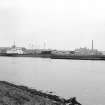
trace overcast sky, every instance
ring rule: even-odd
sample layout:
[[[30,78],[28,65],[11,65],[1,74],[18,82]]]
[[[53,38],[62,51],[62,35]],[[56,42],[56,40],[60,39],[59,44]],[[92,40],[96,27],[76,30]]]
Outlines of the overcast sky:
[[[86,47],[91,48],[91,41],[93,38],[94,42],[94,48],[96,48],[100,50],[105,50],[105,0],[0,0],[0,46],[8,46],[12,45],[14,40],[16,41],[16,45],[19,46],[24,46],[28,47],[32,44],[34,44],[36,48],[43,48],[44,41],[45,43],[46,41],[46,48],[61,49],[68,49],[70,50],[81,47]]]

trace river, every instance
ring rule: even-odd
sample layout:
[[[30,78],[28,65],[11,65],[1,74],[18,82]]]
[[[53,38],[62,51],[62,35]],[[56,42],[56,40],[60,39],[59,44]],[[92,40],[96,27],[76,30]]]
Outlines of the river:
[[[4,80],[20,85],[24,85],[28,86],[32,88],[35,88],[39,90],[43,90],[45,92],[52,91],[54,95],[55,94],[59,95],[62,97],[71,97],[75,96],[80,103],[84,105],[104,105],[105,103],[105,61],[101,61],[75,60],[69,60],[49,59],[41,58],[15,57],[0,57],[0,80]]]

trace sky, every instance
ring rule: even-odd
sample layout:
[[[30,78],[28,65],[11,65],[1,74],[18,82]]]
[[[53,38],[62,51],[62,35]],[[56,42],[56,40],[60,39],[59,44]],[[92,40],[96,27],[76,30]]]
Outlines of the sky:
[[[19,46],[31,47],[38,48],[43,48],[46,44],[45,48],[57,49],[72,50],[76,48],[85,47],[91,48],[91,41],[94,40],[94,48],[97,49],[101,50],[105,50],[105,0],[0,0],[0,46],[11,46],[15,40],[16,45]]]

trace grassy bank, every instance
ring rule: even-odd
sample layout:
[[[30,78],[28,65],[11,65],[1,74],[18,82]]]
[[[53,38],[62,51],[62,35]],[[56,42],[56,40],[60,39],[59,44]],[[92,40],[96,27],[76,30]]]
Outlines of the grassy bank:
[[[75,98],[66,99],[62,98],[59,97],[59,96],[46,93],[39,91],[35,89],[31,89],[27,87],[23,86],[18,86],[8,82],[4,81],[0,81],[0,105],[67,105],[65,104],[74,105],[81,105],[81,104],[77,102]]]

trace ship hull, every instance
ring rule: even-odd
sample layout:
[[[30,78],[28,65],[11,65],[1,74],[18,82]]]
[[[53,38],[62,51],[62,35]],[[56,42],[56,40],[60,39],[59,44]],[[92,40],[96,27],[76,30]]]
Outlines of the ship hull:
[[[52,54],[51,59],[68,59],[81,60],[105,60],[105,56],[103,55],[89,55],[85,56],[81,55],[71,55],[67,56],[57,55],[53,55]]]
[[[2,53],[4,54],[0,54],[0,56],[13,57],[37,57],[50,58],[50,54],[16,54],[12,53],[8,54],[6,53]]]

